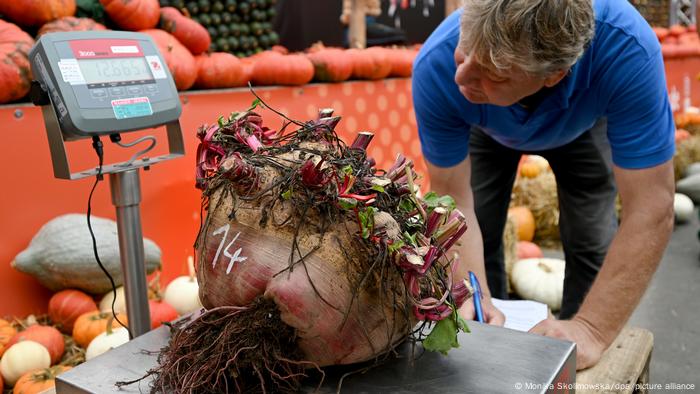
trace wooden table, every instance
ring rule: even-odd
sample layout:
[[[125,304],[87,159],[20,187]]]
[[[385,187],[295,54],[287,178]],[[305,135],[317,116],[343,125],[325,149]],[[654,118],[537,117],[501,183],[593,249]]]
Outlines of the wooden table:
[[[577,373],[576,382],[576,393],[586,394],[612,392],[625,394],[630,393],[648,393],[648,389],[644,386],[649,384],[649,365],[653,344],[653,335],[650,331],[640,328],[627,327],[620,334],[605,353],[599,363],[593,367]]]

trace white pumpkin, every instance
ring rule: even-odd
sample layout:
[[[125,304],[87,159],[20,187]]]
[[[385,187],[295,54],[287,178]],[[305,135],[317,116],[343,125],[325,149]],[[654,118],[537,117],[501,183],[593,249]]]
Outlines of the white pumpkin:
[[[203,307],[199,298],[199,288],[197,279],[194,273],[193,259],[189,256],[188,261],[189,276],[181,276],[176,278],[168,284],[165,290],[163,300],[167,303],[175,308],[179,315],[183,315],[197,310]]]
[[[700,173],[700,162],[694,162],[686,167],[684,174],[685,177]]]
[[[516,262],[513,268],[511,280],[513,287],[518,295],[524,299],[533,300],[547,304],[553,311],[560,310],[563,294],[563,288],[565,269],[565,261],[560,259],[548,258],[530,258],[520,260]]]
[[[116,301],[114,307],[115,313],[127,313],[126,307],[125,290],[123,286],[119,286],[121,287],[116,288]],[[100,302],[99,306],[100,312],[112,312],[112,301],[114,298],[114,293],[111,291],[105,294]]]
[[[694,205],[692,200],[687,196],[683,194],[679,193],[675,193],[674,200],[674,211],[675,219],[677,223],[685,223],[691,220],[694,209]]]
[[[86,360],[90,360],[112,349],[122,345],[129,341],[129,333],[127,329],[123,327],[112,329],[110,325],[108,325],[108,329],[105,333],[100,334],[93,339],[88,346],[85,354]]]
[[[33,370],[48,368],[51,364],[51,358],[48,350],[42,345],[37,342],[29,340],[24,340],[13,345],[4,353],[0,362],[0,371],[5,383],[9,386],[13,386],[19,379],[24,374]]]

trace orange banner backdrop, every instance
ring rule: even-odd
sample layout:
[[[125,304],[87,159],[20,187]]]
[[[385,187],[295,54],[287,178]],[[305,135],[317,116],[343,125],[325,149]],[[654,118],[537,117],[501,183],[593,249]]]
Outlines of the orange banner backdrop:
[[[0,195],[0,225],[4,237],[0,245],[0,317],[45,312],[50,293],[33,278],[10,267],[10,263],[19,252],[24,249],[43,224],[62,213],[86,213],[88,195],[94,178],[75,181],[57,180],[53,176],[47,140],[40,110],[30,105],[0,106],[0,127],[3,133],[0,150],[1,182],[4,190]],[[190,92],[182,94],[183,110],[181,120],[187,153],[186,157],[156,165],[149,171],[141,172],[141,215],[144,236],[156,242],[162,250],[163,272],[162,277],[164,284],[176,276],[186,274],[186,257],[193,254],[193,245],[200,222],[200,192],[194,188],[194,174],[197,128],[202,124],[215,122],[219,116],[248,108],[255,97],[246,89],[220,91]],[[421,157],[411,97],[411,79],[391,79],[374,82],[352,82],[340,84],[314,84],[299,88],[261,88],[256,91],[269,105],[295,119],[304,121],[315,118],[319,108],[333,108],[343,119],[337,129],[344,140],[350,144],[358,131],[372,131],[376,134],[368,152],[376,159],[379,168],[388,168],[399,152],[415,160],[417,172],[425,174],[425,167]],[[67,144],[73,171],[97,165],[97,158],[86,140]],[[93,199],[93,215],[115,219],[115,211],[111,201],[109,184],[106,179],[99,184]],[[132,152],[111,153],[118,149],[104,137],[106,162],[127,159]],[[271,127],[279,127],[283,120],[269,111],[262,111],[266,124]],[[161,145],[165,145],[164,132],[158,131]],[[126,133],[123,140],[130,141],[136,138]]]

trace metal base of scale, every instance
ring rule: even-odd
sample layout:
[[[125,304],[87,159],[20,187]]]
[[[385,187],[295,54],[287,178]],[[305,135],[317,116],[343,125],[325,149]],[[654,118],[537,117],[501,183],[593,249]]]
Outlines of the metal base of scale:
[[[148,332],[151,326],[147,292],[147,281],[144,260],[144,249],[139,205],[141,200],[139,173],[140,168],[148,169],[155,164],[184,156],[184,145],[179,119],[165,124],[169,150],[168,154],[152,157],[146,157],[104,166],[101,170],[102,174],[109,175],[112,201],[116,211],[121,266],[123,271],[128,323],[132,336],[137,337]],[[55,177],[60,179],[75,180],[97,175],[99,169],[95,168],[75,172],[71,170],[65,147],[65,139],[55,112],[47,97],[43,100],[42,113],[44,118]]]
[[[401,357],[394,359],[363,374],[354,374],[344,379],[341,393],[397,393],[406,394],[441,393],[543,393],[574,392],[570,389],[575,382],[575,345],[572,343],[477,323],[469,322],[470,334],[461,333],[459,339],[461,347],[450,351],[448,356],[416,349],[417,360],[410,362],[411,346],[407,344],[400,347]],[[168,328],[161,327],[60,375],[56,382],[57,394],[108,393],[148,393],[150,379],[119,389],[114,386],[115,382],[131,380],[139,378],[156,365],[157,354],[145,354],[142,350],[157,351],[167,343],[169,336]],[[339,380],[345,373],[357,370],[362,366],[347,366],[326,368],[326,380],[319,393],[335,393]],[[301,392],[308,393],[315,392],[317,380],[307,379]]]

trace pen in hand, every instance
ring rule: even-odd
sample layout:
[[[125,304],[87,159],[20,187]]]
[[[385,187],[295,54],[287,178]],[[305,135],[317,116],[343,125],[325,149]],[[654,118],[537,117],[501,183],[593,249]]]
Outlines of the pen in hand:
[[[474,292],[473,296],[472,296],[474,304],[475,314],[476,320],[483,323],[484,319],[481,301],[482,299],[482,293],[480,285],[478,279],[473,271],[469,271],[469,280]]]

